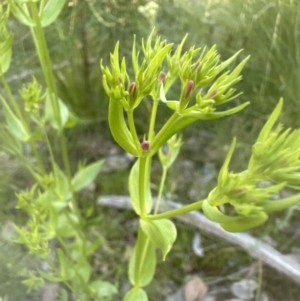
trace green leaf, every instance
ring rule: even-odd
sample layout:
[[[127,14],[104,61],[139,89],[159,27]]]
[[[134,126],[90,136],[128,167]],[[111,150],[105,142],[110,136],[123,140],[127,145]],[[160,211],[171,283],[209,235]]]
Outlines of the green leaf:
[[[66,0],[49,0],[45,6],[44,6],[43,10],[40,15],[40,18],[42,27],[45,27],[49,25],[55,21],[62,10],[66,2]]]
[[[141,287],[147,286],[152,280],[155,272],[156,262],[156,258],[155,247],[153,243],[149,240],[141,229],[139,229],[137,241],[129,262],[128,276],[130,281],[134,286]]]
[[[223,229],[229,232],[241,232],[249,230],[254,228],[262,224],[268,219],[268,215],[264,212],[259,213],[261,214],[256,214],[252,216],[239,216],[239,218],[232,222],[223,224],[223,223],[220,224]]]
[[[9,2],[10,6],[10,9],[15,18],[21,23],[27,26],[31,27],[35,26],[35,22],[33,20],[30,16],[29,12],[26,5],[22,4],[16,4],[15,1],[10,0]]]
[[[137,157],[141,156],[141,149],[137,149],[135,142],[131,133],[128,128],[124,118],[123,107],[120,101],[114,99],[110,99],[109,104],[109,114],[108,118],[110,130],[113,137],[116,142],[127,152]]]
[[[81,190],[90,184],[95,179],[99,172],[104,162],[104,160],[100,160],[87,166],[76,173],[72,180],[72,184],[73,188],[76,192]]]
[[[1,100],[4,108],[6,121],[7,121],[7,128],[10,133],[17,139],[20,141],[25,142],[29,140],[30,136],[24,126],[20,119],[17,117],[6,103],[4,99],[1,96]]]
[[[71,271],[71,269],[69,269],[69,264],[68,266],[67,260],[62,250],[61,249],[57,249],[57,253],[60,267],[60,273],[63,280],[66,280],[70,279],[70,275],[69,271]],[[74,271],[72,271],[73,273],[73,277],[74,275]]]
[[[92,243],[87,245],[86,247],[86,251],[87,255],[91,255],[95,253],[95,252],[99,247],[100,246],[102,241],[102,237],[99,237],[92,242]]]
[[[268,200],[261,204],[265,212],[269,212],[280,211],[288,208],[300,202],[300,194],[297,194],[290,197],[282,199],[276,200]]]
[[[250,215],[246,216],[238,215],[240,216],[228,216],[222,213],[216,206],[212,206],[205,200],[202,205],[202,209],[207,218],[215,222],[219,223],[224,230],[231,232],[240,232],[248,230],[260,225],[266,221],[268,217],[266,213],[259,208],[256,212]]]
[[[146,292],[141,288],[132,288],[131,290],[127,292],[125,296],[124,301],[148,301],[148,298]]]
[[[55,187],[56,197],[58,197],[59,201],[66,203],[66,201],[70,200],[72,196],[72,192],[70,189],[68,179],[64,172],[61,170],[57,164],[56,163],[54,167],[55,169]]]
[[[98,298],[102,299],[103,298],[113,298],[111,297],[115,294],[117,294],[117,288],[111,283],[106,281],[96,280],[97,281],[93,281],[90,285],[90,288],[94,291]]]
[[[262,142],[266,140],[268,138],[269,134],[277,120],[281,112],[283,105],[283,100],[281,97],[277,105],[270,116],[268,120],[265,124],[260,133],[258,137],[257,142]]]
[[[177,233],[176,228],[173,222],[169,220],[165,219],[160,219],[162,220],[157,220],[149,221],[141,220],[140,223],[142,230],[146,235],[154,244],[162,249],[163,260],[165,260],[166,256],[169,252],[170,251],[172,246],[176,239]]]
[[[6,52],[0,55],[0,75],[2,75],[8,70],[10,65],[12,52],[12,51],[10,47]]]
[[[76,231],[73,226],[78,224],[78,220],[77,216],[71,213],[62,213],[58,215],[56,230],[57,236],[66,237],[71,237],[76,235]]]
[[[225,159],[221,169],[219,173],[218,180],[218,185],[221,187],[219,188],[223,188],[227,181],[228,172],[228,168],[234,151],[236,144],[236,138],[234,138],[231,144]]]
[[[88,261],[82,260],[81,260],[76,268],[76,274],[80,275],[82,281],[85,281],[83,282],[88,283],[89,280],[93,270],[92,267]]]
[[[39,274],[45,279],[51,282],[60,282],[64,280],[60,277],[58,277],[55,275],[46,273],[40,270],[39,269]]]
[[[130,172],[129,179],[129,191],[132,205],[136,213],[139,215],[141,214],[139,198],[139,187],[138,183],[139,175],[139,165],[140,159],[137,159]],[[146,189],[145,194],[145,205],[146,213],[148,213],[151,211],[153,202],[152,199],[149,182],[150,184],[150,180],[149,178],[146,182],[147,186],[144,188]]]
[[[46,120],[50,122],[50,124],[54,129],[59,130],[60,126],[58,122],[58,117],[60,116],[56,116],[52,103],[49,91],[47,91],[45,105],[45,116]],[[68,107],[67,107],[61,99],[57,98],[59,114],[60,114],[61,127],[64,128],[65,126],[68,122],[70,115]],[[57,97],[53,93],[53,98]]]

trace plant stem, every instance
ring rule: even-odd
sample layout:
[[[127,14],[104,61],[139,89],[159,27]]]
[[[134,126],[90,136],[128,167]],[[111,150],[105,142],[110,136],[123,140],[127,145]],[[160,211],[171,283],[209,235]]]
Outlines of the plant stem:
[[[145,197],[146,183],[148,171],[148,162],[147,157],[140,157],[139,160],[139,183],[138,182],[139,188],[139,199],[140,205],[141,217],[143,218],[147,215],[145,205]]]
[[[133,110],[128,110],[127,113],[129,128],[134,140],[137,150],[139,150],[141,148],[139,139],[138,138],[134,121]]]
[[[59,135],[61,143],[62,151],[62,155],[66,172],[70,186],[71,188],[71,172],[66,142],[62,126],[61,117],[60,113],[56,86],[52,67],[52,63],[50,58],[46,41],[43,30],[37,10],[36,3],[30,1],[30,5],[32,13],[36,26],[30,29],[31,31],[37,51],[45,79],[47,85],[49,90],[49,95],[53,109],[55,117],[58,123],[59,127]]]
[[[164,125],[158,133],[153,140],[153,142],[151,146],[155,151],[162,143],[162,141],[160,140],[164,139],[164,137],[168,131],[172,128],[174,124],[177,120],[179,116],[177,112],[174,112],[173,114]]]
[[[147,221],[154,220],[169,218],[174,217],[178,215],[184,214],[192,211],[201,209],[202,208],[202,204],[204,200],[201,200],[196,202],[179,208],[162,213],[159,214],[149,215],[144,218],[144,220],[149,220]]]
[[[158,211],[162,195],[163,190],[165,183],[167,172],[168,168],[164,167],[163,168],[163,169],[160,183],[158,197],[157,195],[156,207],[155,205],[154,215],[156,215]]]
[[[151,113],[150,126],[149,124],[148,138],[151,144],[152,139],[153,140],[155,133],[154,131],[156,118],[158,106],[159,101],[158,99],[154,99],[154,101]],[[150,146],[151,148],[151,145]]]

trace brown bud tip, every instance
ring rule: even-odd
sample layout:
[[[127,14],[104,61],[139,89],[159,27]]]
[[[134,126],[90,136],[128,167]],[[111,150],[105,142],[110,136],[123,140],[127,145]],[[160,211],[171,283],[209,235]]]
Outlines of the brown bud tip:
[[[131,95],[134,99],[137,95],[137,84],[134,82],[132,82],[129,87],[129,91],[130,97]]]
[[[194,82],[193,80],[189,80],[186,87],[185,97],[188,98],[191,94],[193,90],[194,86]]]
[[[219,93],[217,92],[219,91],[215,90],[213,91],[209,94],[209,98],[213,98]]]
[[[150,146],[149,141],[146,141],[146,140],[142,142],[141,145],[142,150],[147,151],[148,150]]]
[[[165,72],[161,72],[159,77],[159,81],[162,83],[164,83],[166,78],[166,73]]]
[[[200,69],[201,63],[202,62],[198,62],[194,65],[193,70],[194,71],[198,71],[199,67]]]

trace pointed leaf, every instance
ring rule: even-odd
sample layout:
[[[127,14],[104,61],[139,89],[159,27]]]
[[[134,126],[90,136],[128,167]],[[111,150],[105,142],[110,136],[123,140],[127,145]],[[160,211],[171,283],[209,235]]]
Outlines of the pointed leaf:
[[[90,288],[95,292],[98,298],[102,300],[102,298],[109,298],[109,299],[118,292],[116,287],[111,283],[106,281],[96,280],[90,284]]]
[[[162,249],[163,260],[165,260],[166,256],[171,249],[172,246],[176,239],[177,233],[174,223],[169,220],[165,219],[161,219],[163,220],[159,220],[147,221],[141,220],[140,223],[142,230],[145,234],[154,244]]]
[[[55,21],[62,10],[66,2],[66,0],[49,0],[45,6],[44,7],[42,12],[40,16],[41,24],[44,28],[45,27],[49,25]]]
[[[20,141],[25,142],[29,140],[30,136],[25,128],[23,124],[18,117],[17,117],[6,103],[4,99],[1,97],[5,113],[5,117],[7,122],[7,128],[10,133],[17,139]]]
[[[11,48],[6,51],[6,52],[1,55],[0,56],[0,75],[2,75],[8,70],[10,65],[12,52]]]
[[[148,285],[152,280],[155,272],[156,262],[156,258],[155,247],[153,243],[149,240],[140,228],[138,234],[138,239],[135,247],[130,259],[129,264],[128,274],[130,282],[137,287],[143,287]]]
[[[50,124],[53,128],[57,130],[60,129],[60,126],[57,119],[58,116],[55,115],[55,111],[52,105],[52,103],[49,91],[48,91],[46,95],[45,114],[46,120],[50,122]],[[57,98],[59,114],[60,114],[61,127],[64,128],[68,121],[70,116],[68,107],[67,107],[61,99]],[[53,93],[53,97],[55,98],[56,97]]]
[[[267,139],[268,136],[273,127],[277,120],[281,112],[283,105],[283,100],[281,97],[277,105],[270,116],[268,120],[265,124],[260,133],[258,137],[257,142],[262,142]]]
[[[125,296],[124,301],[148,301],[148,298],[146,292],[141,288],[132,288],[131,290],[127,292]]]
[[[31,17],[26,6],[21,4],[17,4],[13,1],[11,0],[9,1],[10,7],[10,9],[15,18],[21,23],[27,26],[31,27],[35,26],[35,23]]]
[[[85,167],[77,172],[72,180],[72,185],[75,192],[80,191],[94,181],[94,180],[98,174],[104,162],[104,160],[100,160]]]

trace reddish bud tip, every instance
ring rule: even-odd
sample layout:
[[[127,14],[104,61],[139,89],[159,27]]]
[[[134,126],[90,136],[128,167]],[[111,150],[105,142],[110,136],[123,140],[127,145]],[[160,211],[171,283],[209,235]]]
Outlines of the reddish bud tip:
[[[219,93],[217,92],[219,91],[215,90],[213,91],[209,94],[209,98],[213,98]]]
[[[193,70],[194,71],[198,71],[199,67],[200,69],[201,63],[202,62],[198,62],[194,65]]]
[[[167,75],[166,74],[165,72],[161,72],[159,77],[159,81],[162,83],[164,83]]]
[[[132,82],[129,87],[129,91],[130,97],[131,95],[134,99],[137,95],[137,84],[134,82]]]
[[[194,86],[194,82],[195,81],[191,80],[189,81],[188,82],[186,87],[185,98],[191,97],[190,96],[193,90]]]
[[[146,141],[146,140],[142,142],[141,145],[142,150],[147,151],[148,150],[150,146],[149,141]]]

